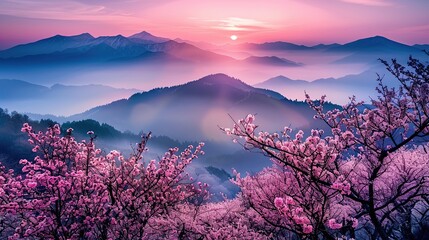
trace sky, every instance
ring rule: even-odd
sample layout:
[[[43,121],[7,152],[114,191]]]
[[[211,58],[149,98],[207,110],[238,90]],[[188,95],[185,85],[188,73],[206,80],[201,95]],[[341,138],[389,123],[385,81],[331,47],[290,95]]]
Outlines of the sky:
[[[0,50],[19,44],[30,42],[58,34],[65,35],[74,35],[87,32],[95,36],[115,35],[120,34],[127,36],[143,31],[147,31],[155,35],[173,39],[178,38],[194,41],[202,41],[217,44],[232,43],[230,35],[237,35],[235,42],[253,42],[286,41],[300,44],[313,45],[321,43],[343,43],[362,38],[380,35],[408,44],[416,44],[429,43],[429,1],[424,0],[229,0],[58,0],[0,0]]]

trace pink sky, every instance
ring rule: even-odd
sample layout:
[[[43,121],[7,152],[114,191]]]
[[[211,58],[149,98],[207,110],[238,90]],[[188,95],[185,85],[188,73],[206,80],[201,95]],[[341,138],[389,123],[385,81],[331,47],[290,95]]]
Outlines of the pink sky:
[[[228,36],[238,35],[238,42],[286,41],[303,44],[333,43],[334,42],[343,43],[361,38],[380,35],[408,44],[429,43],[429,1],[423,0],[267,0],[203,0],[60,0],[1,0],[0,5],[0,49],[58,34],[71,35],[88,32],[95,36],[121,34],[128,36],[144,30],[156,35],[171,38],[180,38],[195,41],[203,41],[221,44],[232,42]]]

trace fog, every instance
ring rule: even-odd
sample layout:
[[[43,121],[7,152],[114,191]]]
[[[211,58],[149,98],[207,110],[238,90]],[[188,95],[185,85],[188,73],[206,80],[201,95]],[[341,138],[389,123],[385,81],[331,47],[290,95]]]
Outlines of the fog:
[[[287,59],[304,64],[300,67],[277,66],[249,64],[245,64],[238,62],[226,63],[211,63],[207,64],[201,63],[190,64],[182,63],[158,64],[140,64],[136,63],[128,64],[78,64],[68,65],[14,66],[0,67],[0,74],[1,78],[23,80],[32,83],[49,86],[59,83],[69,85],[101,84],[119,88],[134,88],[144,90],[149,90],[153,88],[160,87],[170,86],[184,83],[201,78],[207,75],[215,73],[223,73],[237,78],[251,85],[261,82],[276,76],[281,75],[294,79],[300,79],[310,81],[321,78],[333,77],[337,78],[350,74],[356,74],[366,70],[370,67],[364,64],[332,64],[333,57],[327,56],[292,56],[295,58],[288,58],[288,53],[283,53]],[[267,54],[259,56],[272,56]]]

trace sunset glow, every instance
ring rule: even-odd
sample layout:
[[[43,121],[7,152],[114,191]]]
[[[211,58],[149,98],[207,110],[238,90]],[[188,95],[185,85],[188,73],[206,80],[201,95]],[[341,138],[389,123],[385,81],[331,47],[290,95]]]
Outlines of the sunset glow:
[[[196,0],[125,1],[75,0],[55,1],[51,0],[37,1],[8,0],[0,2],[0,27],[2,34],[0,41],[0,49],[57,34],[72,35],[88,32],[95,36],[123,34],[125,37],[144,30],[156,35],[173,39],[178,38],[222,44],[228,42],[225,38],[233,31],[241,37],[236,41],[245,42],[261,42],[279,40],[307,44],[330,43],[336,42],[343,43],[355,39],[377,35],[382,35],[406,43],[424,43],[429,37],[429,20],[427,13],[429,1],[412,0],[408,1],[390,0],[335,0],[323,1],[311,0],[307,1],[289,0],[249,1],[240,0],[232,2],[226,0],[203,2]]]

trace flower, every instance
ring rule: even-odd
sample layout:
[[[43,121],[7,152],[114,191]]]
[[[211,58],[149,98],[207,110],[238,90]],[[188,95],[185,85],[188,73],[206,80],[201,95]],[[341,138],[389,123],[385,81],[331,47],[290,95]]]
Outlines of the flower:
[[[37,186],[37,182],[31,181],[30,180],[27,184],[28,187],[33,189]]]

